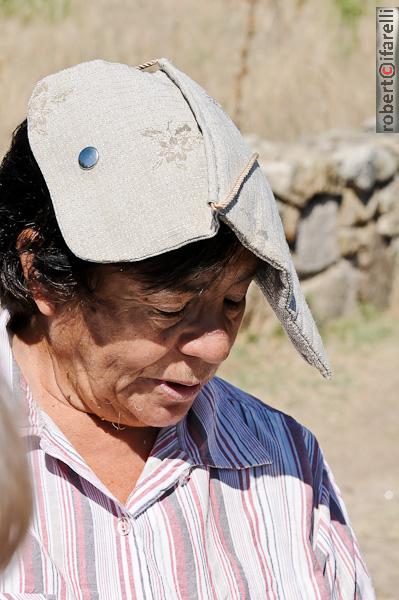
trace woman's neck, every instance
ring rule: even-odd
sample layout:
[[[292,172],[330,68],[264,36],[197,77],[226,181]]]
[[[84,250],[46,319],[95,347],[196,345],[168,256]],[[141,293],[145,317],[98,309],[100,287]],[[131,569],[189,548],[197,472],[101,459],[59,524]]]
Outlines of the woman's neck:
[[[44,412],[50,417],[97,476],[119,500],[125,501],[141,472],[154,444],[160,428],[150,427],[126,427],[104,420],[97,416],[71,406],[60,396],[52,363],[41,341],[27,344],[25,340],[15,335],[12,338],[12,349],[14,357],[32,393],[33,398]]]

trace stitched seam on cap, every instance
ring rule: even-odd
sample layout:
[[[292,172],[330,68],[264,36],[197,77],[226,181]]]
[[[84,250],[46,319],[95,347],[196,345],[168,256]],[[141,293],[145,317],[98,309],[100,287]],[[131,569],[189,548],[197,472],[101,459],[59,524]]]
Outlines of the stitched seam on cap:
[[[244,245],[254,254],[263,261],[275,268],[282,273],[283,273],[288,281],[288,294],[287,291],[287,284],[282,281],[285,295],[285,305],[282,309],[278,308],[279,312],[285,310],[289,317],[288,321],[292,326],[296,333],[297,332],[304,342],[305,347],[309,350],[311,355],[316,359],[316,363],[320,366],[323,373],[330,376],[331,372],[324,363],[319,353],[315,350],[307,337],[298,326],[297,322],[293,319],[288,307],[288,299],[291,293],[293,293],[293,286],[290,272],[285,268],[272,259],[266,259],[255,252],[248,243],[245,236],[235,229],[234,225],[229,222],[225,222],[234,232],[238,234],[240,241],[245,240]],[[226,219],[220,219],[224,221]]]
[[[329,375],[330,371],[326,366],[323,361],[320,354],[314,348],[309,339],[303,331],[298,325],[296,321],[299,312],[298,310],[294,319],[290,309],[289,308],[289,303],[290,297],[294,292],[294,288],[291,273],[283,268],[282,272],[286,277],[289,286],[283,284],[286,291],[288,290],[289,292],[286,297],[285,309],[289,316],[289,320],[293,327],[298,332],[300,336],[304,341],[306,346],[311,352],[318,361],[318,363],[322,366],[325,373]]]
[[[306,346],[310,352],[316,359],[318,364],[322,367],[322,371],[327,375],[331,375],[331,370],[327,368],[321,357],[317,351],[316,351],[311,343],[308,338],[301,329],[300,329],[295,320],[292,319],[291,314],[289,321],[293,328],[298,332],[300,337],[304,340]]]
[[[285,306],[281,308],[277,306],[277,310],[283,317],[284,311],[288,315],[287,324],[292,327],[294,337],[296,333],[300,337],[309,353],[315,360],[315,365],[318,365],[323,374],[330,375],[331,371],[322,360],[321,356],[312,345],[309,339],[293,318],[287,307],[287,300],[286,298]],[[291,279],[291,274],[283,266],[278,270],[290,281]],[[287,284],[283,282],[284,293],[287,294]],[[263,259],[266,262],[274,266],[271,261]],[[292,287],[288,284],[290,289],[292,294]]]

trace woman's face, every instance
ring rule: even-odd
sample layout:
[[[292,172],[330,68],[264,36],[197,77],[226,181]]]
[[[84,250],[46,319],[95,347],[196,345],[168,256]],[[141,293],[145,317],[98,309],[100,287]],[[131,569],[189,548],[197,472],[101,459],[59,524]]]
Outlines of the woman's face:
[[[244,249],[211,285],[200,294],[196,292],[180,293],[165,291],[151,294],[145,293],[142,285],[125,274],[109,266],[101,266],[101,282],[96,293],[96,301],[71,309],[58,309],[53,316],[46,318],[46,347],[50,354],[55,376],[63,402],[109,421],[136,427],[161,427],[177,423],[187,413],[200,389],[216,372],[219,366],[228,356],[236,337],[244,313],[246,293],[259,263],[256,257]],[[210,283],[208,274],[195,282],[196,287]],[[167,385],[164,381],[181,383]]]

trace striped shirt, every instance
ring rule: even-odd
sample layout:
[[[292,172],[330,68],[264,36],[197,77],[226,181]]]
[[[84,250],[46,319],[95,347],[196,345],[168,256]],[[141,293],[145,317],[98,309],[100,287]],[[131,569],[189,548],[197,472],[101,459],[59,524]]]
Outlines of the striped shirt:
[[[13,359],[3,357],[3,365],[9,365],[29,414],[29,422],[22,431],[28,442],[28,456],[34,484],[34,517],[25,542],[0,580],[0,599],[130,600],[247,599],[311,600],[315,599],[372,600],[375,595],[339,491],[315,437],[295,420],[218,377],[214,377],[200,392],[187,415],[178,424],[161,429],[143,471],[125,505],[121,504],[100,481],[56,425],[35,402]]]

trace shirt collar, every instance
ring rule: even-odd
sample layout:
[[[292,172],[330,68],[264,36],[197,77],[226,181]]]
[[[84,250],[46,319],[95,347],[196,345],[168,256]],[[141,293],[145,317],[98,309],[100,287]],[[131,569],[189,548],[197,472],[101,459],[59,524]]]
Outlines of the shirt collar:
[[[218,468],[235,469],[240,469],[268,464],[272,463],[272,456],[275,451],[275,443],[269,433],[262,428],[262,439],[260,439],[255,426],[250,427],[243,416],[247,413],[252,415],[248,422],[256,422],[257,412],[249,401],[249,395],[218,377],[214,377],[202,389],[185,418],[177,424],[176,430],[180,446],[184,449],[193,465]]]

